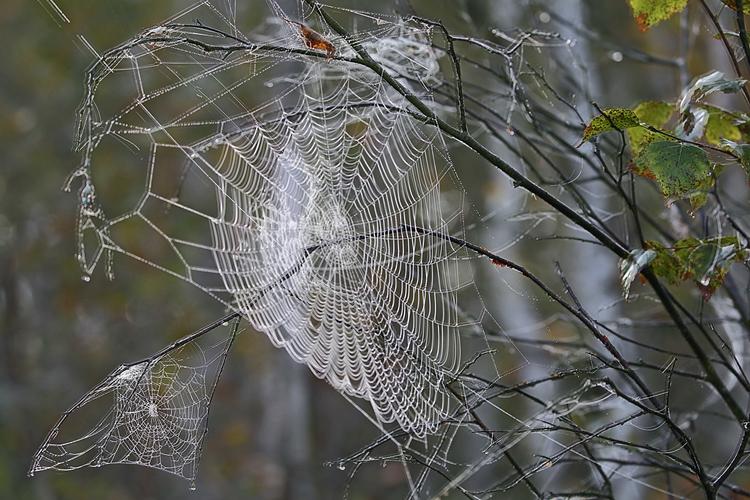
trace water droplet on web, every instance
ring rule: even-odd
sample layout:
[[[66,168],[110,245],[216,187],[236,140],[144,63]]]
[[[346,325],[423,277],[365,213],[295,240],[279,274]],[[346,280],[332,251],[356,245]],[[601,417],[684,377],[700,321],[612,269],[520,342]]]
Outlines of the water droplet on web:
[[[346,468],[343,462],[339,462],[337,465],[338,470],[344,471]]]
[[[387,467],[387,461],[385,460],[383,460],[381,464],[382,469]]]
[[[229,322],[228,321],[224,321],[222,324],[222,326],[228,326]]]
[[[197,488],[195,483],[196,482],[192,481],[189,486],[189,491],[196,491]]]
[[[265,82],[264,85],[269,88],[273,87],[273,83],[271,82]]]
[[[612,51],[610,54],[610,59],[615,62],[622,62],[623,60],[623,56],[622,52],[618,51]]]
[[[94,187],[92,183],[87,179],[85,183],[80,192],[80,204],[83,211],[87,215],[95,215],[97,211],[96,208],[96,196]]]
[[[81,276],[81,280],[85,282],[90,282],[91,278],[91,276],[87,274],[85,274]]]

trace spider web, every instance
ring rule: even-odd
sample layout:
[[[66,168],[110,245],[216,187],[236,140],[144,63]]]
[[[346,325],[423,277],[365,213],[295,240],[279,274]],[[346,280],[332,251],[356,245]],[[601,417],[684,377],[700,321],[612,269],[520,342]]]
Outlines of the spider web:
[[[33,458],[30,474],[49,469],[60,470],[73,470],[88,466],[97,467],[110,464],[135,464],[159,469],[191,480],[195,478],[202,445],[208,426],[210,404],[227,355],[237,333],[239,322],[235,321],[233,327],[221,329],[217,323],[210,328],[210,335],[184,339],[145,360],[120,366],[63,414]],[[75,414],[78,421],[89,422],[92,418],[96,422],[80,433],[79,422],[68,423],[68,417]]]
[[[68,187],[79,185],[78,258],[87,276],[101,263],[113,278],[115,253],[124,255],[191,283],[217,299],[347,397],[369,401],[376,425],[394,423],[413,437],[425,438],[455,413],[456,396],[446,389],[461,367],[461,334],[480,335],[484,312],[465,314],[458,303],[470,296],[478,300],[466,248],[448,235],[463,238],[463,190],[438,128],[411,112],[406,98],[387,85],[381,76],[361,64],[347,42],[327,32],[322,35],[335,46],[336,56],[309,48],[297,25],[272,3],[276,16],[250,40],[230,20],[207,1],[103,54],[87,74],[87,93],[80,111],[79,145],[84,161],[71,175]],[[117,370],[64,415],[63,419],[104,394],[114,393],[115,404],[104,420],[82,438],[83,451],[72,450],[70,442],[54,443],[60,421],[38,453],[30,472],[123,462],[150,466],[193,478],[209,401],[204,396],[215,379],[196,377],[182,387],[189,403],[180,408],[191,415],[188,426],[177,431],[149,426],[152,409],[145,396],[152,389],[172,391],[162,372],[205,371],[213,362],[190,369],[171,354]],[[423,101],[432,102],[427,86],[439,73],[439,53],[431,47],[430,28],[398,19],[367,16],[371,26],[354,36],[373,58]],[[121,193],[122,185],[146,187],[135,195]],[[175,451],[164,452],[161,432]],[[138,377],[122,377],[138,367]]]

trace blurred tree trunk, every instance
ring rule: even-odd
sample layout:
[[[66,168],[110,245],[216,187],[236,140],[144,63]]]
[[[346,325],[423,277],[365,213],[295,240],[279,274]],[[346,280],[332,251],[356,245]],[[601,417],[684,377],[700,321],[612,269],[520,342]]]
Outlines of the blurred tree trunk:
[[[272,464],[280,468],[283,475],[283,483],[280,490],[272,488],[263,493],[262,498],[270,500],[278,498],[299,499],[316,499],[315,487],[311,470],[315,465],[311,463],[311,441],[310,432],[312,413],[310,409],[310,373],[306,366],[293,362],[284,350],[274,349],[268,352],[272,358],[264,375],[261,391],[261,403],[263,411],[259,429],[259,442],[261,450]]]

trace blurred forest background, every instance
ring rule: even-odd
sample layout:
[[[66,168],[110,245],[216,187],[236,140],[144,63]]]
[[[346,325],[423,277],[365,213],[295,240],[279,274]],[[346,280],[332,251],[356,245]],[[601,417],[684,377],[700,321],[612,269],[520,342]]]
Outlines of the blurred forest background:
[[[0,36],[3,48],[0,69],[0,348],[0,497],[19,499],[169,499],[189,496],[185,482],[160,472],[137,467],[116,466],[26,477],[30,457],[60,413],[118,364],[141,358],[223,314],[222,307],[194,288],[120,257],[115,262],[116,279],[110,282],[100,270],[86,283],[74,256],[76,199],[60,190],[64,180],[80,159],[71,149],[75,126],[75,111],[83,95],[83,74],[94,58],[79,34],[100,52],[188,6],[191,0],[56,0],[71,22],[64,24],[45,1],[3,0],[0,10]],[[342,498],[351,471],[329,465],[378,436],[377,430],[334,390],[271,346],[263,335],[242,334],[229,361],[214,403],[195,498]],[[696,8],[646,33],[640,33],[624,0],[551,1],[491,0],[413,0],[413,8],[422,16],[441,20],[455,33],[481,33],[519,28],[550,29],[550,19],[560,17],[586,29],[586,38],[569,26],[566,36],[580,39],[572,49],[589,70],[584,78],[597,101],[608,106],[630,106],[643,99],[673,99],[690,77],[715,69],[728,69],[721,45],[712,42],[702,12]],[[555,246],[528,237],[502,253],[532,268],[558,258],[584,303],[601,317],[616,316],[619,309],[610,306],[620,297],[616,258],[591,246],[557,242]],[[556,310],[547,302],[536,302],[524,282],[512,276],[491,280],[488,269],[477,266],[477,279],[490,309],[504,330],[512,335],[569,335],[568,325],[543,323]],[[478,212],[496,214],[472,234],[473,239],[499,249],[516,239],[528,226],[510,220],[523,202],[523,195],[512,190],[510,183],[489,167],[478,167],[465,176],[467,189]],[[361,470],[348,493],[351,499],[403,497],[405,480],[399,465],[376,466]],[[520,379],[545,361],[530,354],[522,361],[509,355],[500,360],[504,370]],[[673,61],[686,53],[686,44],[693,44],[684,71],[670,64],[650,64],[627,56],[633,47]],[[351,0],[337,4],[384,12],[404,9],[404,3]],[[249,0],[237,3],[245,18],[260,23],[268,14],[264,2]],[[479,159],[458,149],[453,152],[457,168]],[[692,25],[702,37],[678,37],[680,23]]]

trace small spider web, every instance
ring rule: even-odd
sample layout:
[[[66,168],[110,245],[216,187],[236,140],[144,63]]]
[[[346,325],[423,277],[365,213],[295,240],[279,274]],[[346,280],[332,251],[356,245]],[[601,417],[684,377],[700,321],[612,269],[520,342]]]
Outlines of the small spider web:
[[[210,404],[228,352],[238,331],[239,321],[235,321],[231,327],[215,324],[205,330],[207,334],[198,338],[188,337],[145,360],[120,366],[64,413],[33,458],[30,475],[46,470],[72,470],[89,466],[97,467],[110,464],[134,464],[159,469],[190,480],[196,477],[203,440],[207,431]]]

